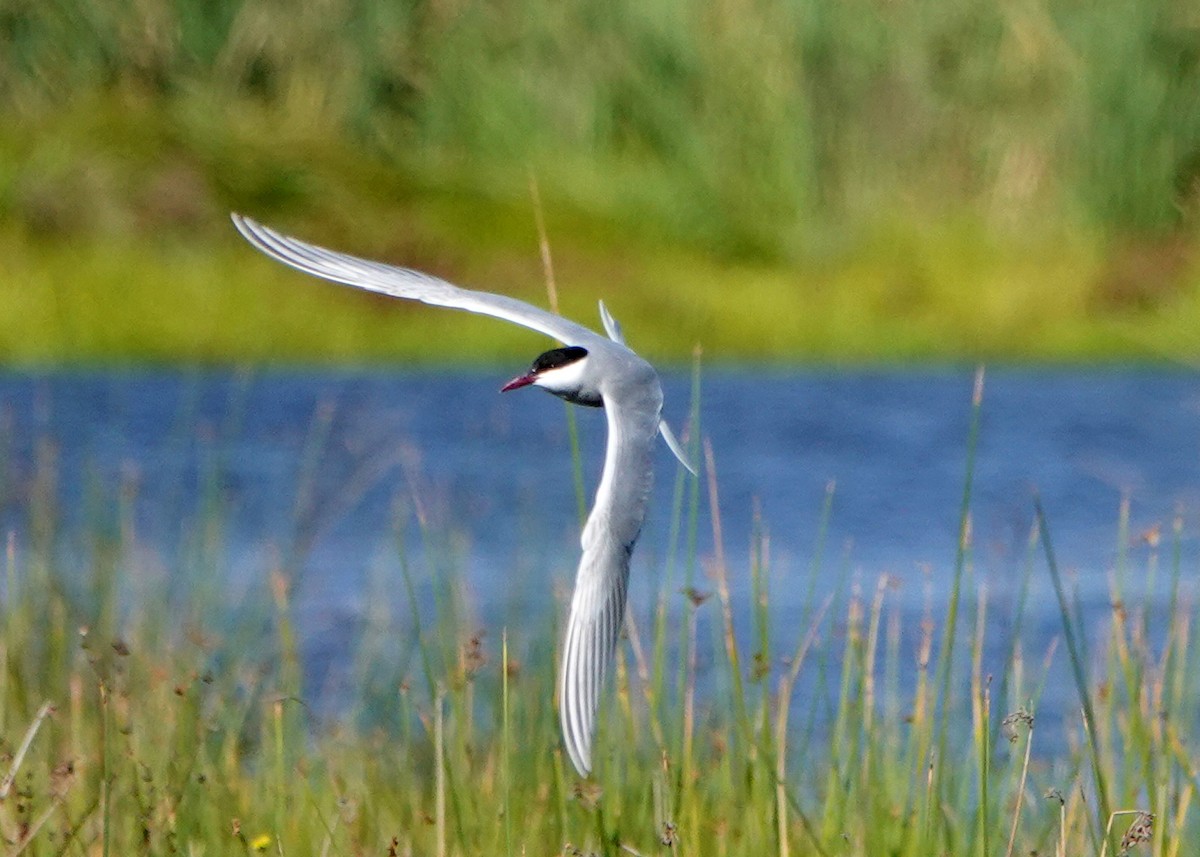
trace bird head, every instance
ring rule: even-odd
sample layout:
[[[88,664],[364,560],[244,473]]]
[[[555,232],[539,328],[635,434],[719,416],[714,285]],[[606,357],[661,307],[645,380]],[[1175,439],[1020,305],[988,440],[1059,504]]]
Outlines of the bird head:
[[[589,352],[585,348],[577,346],[569,346],[546,351],[537,357],[527,372],[511,380],[501,388],[501,393],[532,385],[540,387],[566,400],[580,404],[596,405],[600,403],[599,393],[593,389],[585,378]]]

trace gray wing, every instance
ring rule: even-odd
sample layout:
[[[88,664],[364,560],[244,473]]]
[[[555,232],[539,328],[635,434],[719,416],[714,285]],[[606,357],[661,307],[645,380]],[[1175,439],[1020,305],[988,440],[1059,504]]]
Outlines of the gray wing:
[[[642,526],[652,479],[650,455],[658,425],[662,396],[657,378],[651,370],[648,376],[616,394],[607,392],[604,400],[608,423],[608,439],[604,466],[593,507],[581,537],[583,552],[579,565],[563,649],[559,693],[560,717],[565,745],[574,767],[585,777],[591,770],[592,750],[600,694],[611,663],[624,618],[631,553]]]
[[[694,476],[699,476],[696,468],[689,460],[681,445],[665,420],[660,420],[659,430],[668,446],[679,462]],[[603,326],[609,337],[612,341],[622,346],[626,345],[622,329],[619,323],[608,310],[603,301],[599,301],[599,310]]]
[[[237,230],[254,246],[267,255],[299,271],[334,282],[394,297],[416,300],[427,304],[458,309],[503,319],[548,335],[565,344],[606,342],[599,335],[580,325],[547,311],[510,297],[465,289],[428,274],[334,251],[282,234],[251,219],[235,213],[230,216]]]
[[[626,345],[622,329],[619,323],[610,313],[602,300],[599,303],[599,310],[603,326],[610,339],[615,342],[621,345]]]

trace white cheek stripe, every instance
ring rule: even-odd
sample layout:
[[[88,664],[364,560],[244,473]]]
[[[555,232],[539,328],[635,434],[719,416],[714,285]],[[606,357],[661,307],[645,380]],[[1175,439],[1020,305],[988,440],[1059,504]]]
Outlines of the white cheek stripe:
[[[585,372],[585,368],[588,358],[584,357],[569,364],[544,371],[539,374],[533,383],[549,390],[572,390],[580,388]]]

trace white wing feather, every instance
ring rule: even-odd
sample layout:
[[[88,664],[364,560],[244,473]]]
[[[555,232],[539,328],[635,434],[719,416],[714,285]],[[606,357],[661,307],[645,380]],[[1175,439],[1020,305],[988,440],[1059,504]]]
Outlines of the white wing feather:
[[[641,385],[628,389],[626,399],[610,394],[604,398],[609,431],[604,467],[597,493],[581,539],[583,552],[577,574],[563,650],[559,690],[559,706],[565,746],[576,769],[585,776],[592,768],[592,747],[601,693],[623,625],[631,554],[642,525],[652,481],[650,453],[657,428],[662,393],[655,381],[651,390]]]
[[[598,334],[574,322],[519,300],[505,296],[465,289],[428,274],[334,251],[285,235],[239,214],[232,214],[231,218],[238,231],[252,244],[267,255],[297,270],[323,279],[390,296],[416,300],[427,304],[459,309],[503,319],[546,334],[565,344],[606,343]]]
[[[626,345],[622,329],[619,323],[611,314],[602,300],[599,303],[599,310],[603,326],[610,339],[619,344]]]

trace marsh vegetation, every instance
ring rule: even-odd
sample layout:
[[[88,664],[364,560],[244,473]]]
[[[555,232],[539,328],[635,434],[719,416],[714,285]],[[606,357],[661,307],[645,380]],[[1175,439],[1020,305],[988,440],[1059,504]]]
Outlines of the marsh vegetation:
[[[257,586],[232,592],[223,544],[229,521],[218,479],[200,479],[174,549],[165,552],[139,534],[134,471],[92,483],[83,521],[59,514],[54,446],[41,444],[32,468],[5,466],[5,507],[16,522],[6,548],[0,676],[0,830],[12,854],[231,853],[320,854],[1028,854],[1186,854],[1196,835],[1194,740],[1200,705],[1191,628],[1197,606],[1181,552],[1182,522],[1136,539],[1126,505],[1115,521],[1110,610],[1087,621],[1071,578],[1059,572],[1051,525],[1037,509],[1010,621],[999,629],[987,619],[994,605],[973,569],[973,462],[982,405],[977,397],[964,447],[959,546],[948,588],[928,591],[918,620],[901,608],[889,576],[860,581],[824,543],[834,495],[828,498],[802,579],[777,577],[765,522],[744,545],[724,543],[718,460],[690,434],[693,452],[708,465],[704,478],[659,486],[671,506],[671,547],[664,552],[656,600],[634,608],[604,709],[594,778],[577,779],[561,751],[554,701],[557,610],[492,627],[482,623],[456,540],[435,525],[420,495],[399,487],[393,516],[397,576],[376,582],[336,677],[314,674],[303,661],[305,627],[296,615],[299,546],[280,544]],[[1051,640],[1029,646],[1034,576],[1051,580],[1059,626]],[[804,589],[802,612],[779,612],[780,587]],[[745,580],[729,578],[734,553],[748,557]]]
[[[0,14],[0,249],[5,261],[0,357],[28,362],[86,359],[415,359],[446,354],[444,330],[382,319],[375,303],[295,284],[238,247],[224,217],[238,209],[341,248],[421,267],[496,291],[537,297],[541,279],[530,185],[536,181],[571,313],[603,294],[653,355],[682,359],[699,340],[717,357],[850,360],[950,356],[1079,358],[1194,354],[1199,305],[1195,254],[1200,146],[1200,34],[1190,4],[1163,0],[1100,3],[864,2],[689,4],[620,2],[547,13],[537,4],[325,2],[299,10],[241,0],[130,5],[92,0],[82,6],[55,2],[11,5]],[[498,328],[479,328],[463,359],[511,354],[514,343]]]

